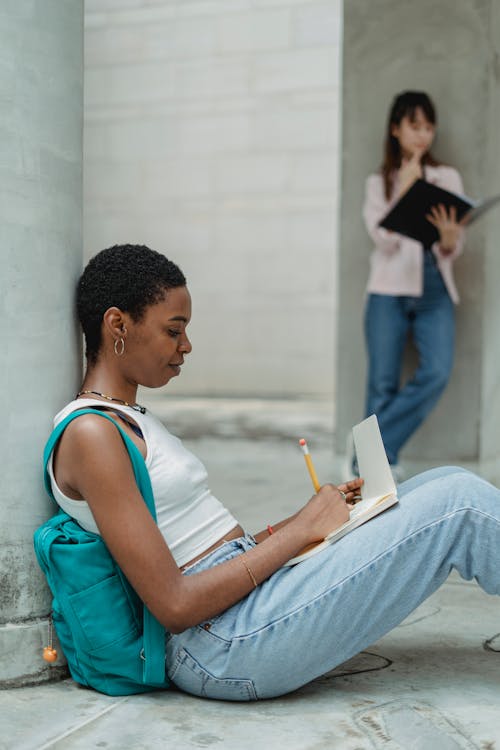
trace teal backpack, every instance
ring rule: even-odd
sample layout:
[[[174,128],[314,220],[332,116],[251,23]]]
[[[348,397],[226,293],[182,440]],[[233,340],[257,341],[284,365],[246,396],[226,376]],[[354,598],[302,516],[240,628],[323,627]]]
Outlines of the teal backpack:
[[[167,688],[169,684],[166,674],[165,655],[165,629],[143,604],[112,557],[100,536],[85,530],[65,512],[60,511],[36,530],[34,540],[36,556],[53,595],[52,608],[52,619],[72,677],[76,682],[112,696],[132,694]],[[54,501],[47,466],[51,453],[69,422],[83,414],[97,414],[111,421],[117,428],[129,453],[136,481],[148,509],[156,522],[155,506],[149,475],[141,453],[130,439],[109,415],[94,409],[81,409],[70,414],[53,430],[44,451],[44,480],[47,491]]]

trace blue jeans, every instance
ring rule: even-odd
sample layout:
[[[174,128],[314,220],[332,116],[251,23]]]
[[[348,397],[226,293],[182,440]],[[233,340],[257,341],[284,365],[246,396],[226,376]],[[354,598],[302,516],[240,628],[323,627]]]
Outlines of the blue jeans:
[[[399,485],[399,503],[310,558],[292,567],[281,568],[241,601],[221,614],[180,634],[167,636],[166,654],[168,674],[175,685],[193,695],[226,700],[253,700],[277,696],[294,690],[362,651],[403,620],[444,582],[454,567],[465,580],[475,579],[488,594],[500,594],[500,491],[484,480],[463,469],[447,467],[426,472]],[[204,570],[242,553],[256,544],[250,536],[226,543],[193,565],[186,574]]]
[[[422,297],[397,296],[369,294],[365,312],[365,330],[368,358],[368,372],[366,402],[366,416],[376,413],[388,459],[391,464],[397,464],[400,449],[419,426],[435,405],[448,382],[452,367],[454,348],[454,307],[431,252],[424,252],[424,284]],[[405,344],[410,331],[418,352],[419,362],[413,377],[401,387],[401,374]]]

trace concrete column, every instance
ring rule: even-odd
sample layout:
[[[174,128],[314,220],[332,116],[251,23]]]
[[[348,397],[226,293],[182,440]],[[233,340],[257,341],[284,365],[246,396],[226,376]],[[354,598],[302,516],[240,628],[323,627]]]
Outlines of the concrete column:
[[[40,656],[46,641],[50,596],[33,554],[32,531],[53,512],[42,486],[41,455],[54,412],[73,394],[79,378],[80,357],[73,314],[74,283],[81,268],[82,142],[83,0],[67,0],[55,3],[42,0],[6,0],[0,10],[0,211],[2,232],[0,286],[1,327],[0,412],[2,416],[0,434],[2,463],[0,489],[0,687],[48,679],[52,673]]]
[[[350,426],[363,417],[366,367],[362,324],[363,302],[371,244],[361,219],[365,177],[380,165],[387,110],[395,93],[408,88],[427,90],[438,105],[439,127],[434,151],[441,160],[455,165],[463,176],[466,194],[478,198],[499,191],[499,94],[500,10],[497,2],[471,3],[467,0],[422,0],[418,3],[398,0],[349,0],[344,6],[343,119],[342,173],[339,281],[339,347],[337,387],[337,447],[342,453]],[[495,481],[500,480],[498,425],[500,418],[500,388],[498,379],[500,307],[500,254],[498,250],[500,211],[496,210],[469,229],[465,255],[456,262],[456,276],[463,300],[457,311],[457,342],[455,366],[451,381],[439,405],[404,449],[402,459],[410,471],[445,462],[460,463],[479,470]]]
[[[485,222],[482,228],[484,240],[484,285],[479,294],[482,310],[481,402],[478,429],[479,437],[479,456],[482,473],[500,486],[500,313],[500,210],[496,209]],[[489,65],[486,83],[484,121],[483,125],[484,145],[482,161],[484,176],[485,194],[500,193],[500,135],[499,131],[500,109],[500,3],[492,1],[484,43],[489,47]]]

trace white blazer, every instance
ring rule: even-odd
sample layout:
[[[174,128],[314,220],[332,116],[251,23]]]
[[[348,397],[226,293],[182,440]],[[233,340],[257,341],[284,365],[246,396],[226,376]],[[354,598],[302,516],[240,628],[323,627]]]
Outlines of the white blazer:
[[[385,198],[382,174],[372,174],[366,180],[363,216],[367,229],[375,245],[370,258],[370,273],[367,288],[367,292],[397,296],[423,296],[423,248],[421,243],[399,234],[378,227],[378,223],[395,203],[398,189],[397,182],[394,186],[393,195],[389,201]],[[442,254],[438,242],[433,244],[432,251],[436,257],[438,266],[449,294],[455,305],[460,301],[453,275],[453,262],[463,250],[464,240],[463,230],[453,252],[447,255]],[[454,168],[442,165],[435,167],[426,165],[425,170],[425,179],[430,182],[453,192],[463,194],[462,178]]]

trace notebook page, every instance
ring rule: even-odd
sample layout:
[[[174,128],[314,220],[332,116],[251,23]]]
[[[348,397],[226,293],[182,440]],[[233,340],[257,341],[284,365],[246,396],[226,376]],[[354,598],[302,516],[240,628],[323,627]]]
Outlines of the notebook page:
[[[384,496],[391,494],[397,494],[397,490],[387,458],[376,415],[374,414],[353,427],[353,437],[360,476],[365,480],[361,492],[362,500],[359,505],[367,506]]]

